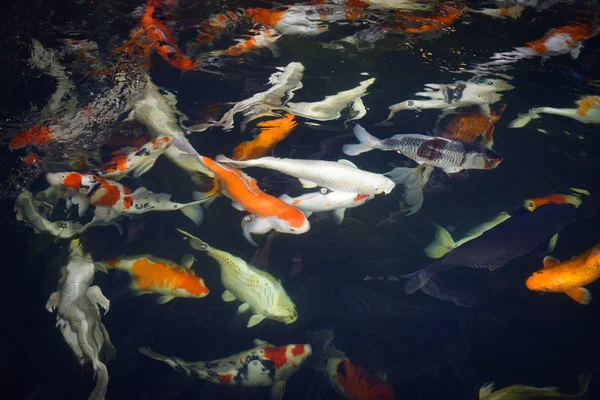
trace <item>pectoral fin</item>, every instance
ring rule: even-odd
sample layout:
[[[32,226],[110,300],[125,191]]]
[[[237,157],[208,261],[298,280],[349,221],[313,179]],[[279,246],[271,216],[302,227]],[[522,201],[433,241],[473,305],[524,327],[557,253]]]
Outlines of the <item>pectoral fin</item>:
[[[60,300],[60,292],[58,291],[51,294],[47,302],[45,307],[49,312],[53,312],[58,307]]]
[[[565,292],[565,294],[566,294],[579,304],[586,305],[590,304],[592,299],[592,295],[591,294],[586,288],[581,287]]]
[[[190,269],[193,264],[195,260],[195,257],[189,253],[185,253],[182,257],[180,265],[186,269]]]
[[[266,317],[262,316],[255,314],[256,315],[252,315],[247,324],[247,327],[250,328],[255,326],[262,322],[265,318]]]
[[[156,301],[159,304],[164,304],[174,299],[174,296],[164,295],[157,298]]]
[[[225,290],[221,296],[224,302],[231,302],[236,300],[236,298],[234,294],[227,290]]]
[[[359,169],[358,168],[355,164],[348,160],[344,159],[340,159],[336,162],[355,168]]]
[[[553,267],[559,264],[560,262],[557,258],[550,256],[545,256],[543,260],[543,266],[544,268],[548,268]]]
[[[316,183],[302,179],[299,179],[301,184],[304,188],[314,188],[318,186]]]
[[[285,391],[286,384],[285,381],[279,381],[270,387],[270,400],[282,400],[284,395]]]
[[[105,310],[104,314],[109,311],[110,301],[102,294],[100,287],[95,285],[88,288],[86,295],[92,303],[96,304]]]
[[[558,235],[560,234],[557,233],[550,239],[548,247],[547,252],[552,252],[554,249],[556,245],[558,239]]]
[[[245,210],[239,203],[233,202],[231,204],[233,208],[234,208],[240,211],[245,211]]]
[[[237,313],[239,314],[243,314],[247,312],[250,308],[250,304],[246,303],[242,303],[238,308]]]
[[[334,220],[337,224],[341,224],[343,221],[345,213],[346,208],[341,208],[333,210],[332,215]]]

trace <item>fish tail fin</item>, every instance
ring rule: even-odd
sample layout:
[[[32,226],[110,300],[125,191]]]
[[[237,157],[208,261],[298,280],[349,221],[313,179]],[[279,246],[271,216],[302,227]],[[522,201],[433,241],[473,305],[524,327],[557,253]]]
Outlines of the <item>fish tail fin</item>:
[[[493,382],[487,382],[480,388],[479,393],[479,398],[480,400],[490,395],[493,391],[495,383]]]
[[[163,362],[170,366],[174,369],[180,372],[184,371],[187,376],[191,376],[192,373],[195,373],[199,378],[204,379],[208,376],[204,362],[196,362],[190,363],[176,357],[171,357],[160,354],[154,351],[148,346],[143,346],[138,349],[141,353],[149,357]]]
[[[517,118],[514,120],[510,122],[508,126],[511,128],[521,128],[528,124],[532,120],[541,118],[541,117],[535,110],[537,109],[531,109],[528,113],[524,114],[519,114]]]
[[[378,144],[380,140],[367,132],[363,127],[358,124],[356,124],[353,129],[353,132],[360,143],[358,144],[347,144],[343,146],[342,151],[348,155],[353,156],[376,149]]]
[[[578,303],[583,305],[587,305],[591,303],[592,297],[592,296],[588,289],[581,287],[564,292],[568,295],[568,296]]]
[[[193,221],[196,226],[200,226],[203,221],[204,217],[204,212],[202,207],[200,203],[195,202],[180,208],[180,211],[187,217]]]
[[[389,177],[392,181],[398,185],[400,184],[404,186],[404,193],[403,204],[408,215],[411,215],[417,212],[422,206],[424,200],[423,195],[423,186],[427,183],[434,167],[423,164],[415,168],[410,168],[398,167],[384,174]]]
[[[205,208],[209,207],[216,198],[222,195],[222,189],[223,191],[222,183],[221,179],[217,178],[213,178],[212,187],[208,192],[193,191],[192,195],[195,201],[204,200],[202,204],[203,204]]]
[[[442,227],[434,223],[436,230],[435,236],[433,241],[424,249],[426,255],[431,258],[440,258],[442,257],[454,249],[456,245],[452,237],[448,231]]]
[[[401,277],[409,280],[405,285],[405,291],[407,294],[411,294],[415,292],[424,286],[438,270],[443,270],[445,266],[437,262],[426,267],[413,273],[401,276]]]
[[[95,366],[94,365],[96,383],[95,387],[87,400],[104,400],[106,395],[109,378],[108,371],[105,365],[101,362],[97,362]]]
[[[313,351],[313,355],[314,359],[313,368],[320,371],[324,371],[326,367],[326,359],[330,357],[343,355],[343,353],[338,350],[332,345],[335,337],[334,331],[330,329],[323,329],[321,330],[308,332],[308,341]]]
[[[580,390],[579,394],[576,396],[583,396],[588,392],[589,386],[592,376],[595,371],[595,368],[593,371],[587,374],[582,374],[578,377],[578,381]]]

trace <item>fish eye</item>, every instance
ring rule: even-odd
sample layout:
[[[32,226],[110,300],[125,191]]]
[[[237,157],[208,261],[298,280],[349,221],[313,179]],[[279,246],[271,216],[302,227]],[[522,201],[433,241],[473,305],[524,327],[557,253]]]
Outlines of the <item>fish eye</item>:
[[[325,195],[331,192],[328,188],[321,188],[320,191],[321,194]]]
[[[208,247],[208,245],[207,244],[204,244],[200,245],[200,248],[203,249],[207,249]]]
[[[176,204],[172,206],[174,207],[172,208],[177,209],[178,207],[178,205]]]
[[[410,101],[407,101],[407,105],[410,107],[412,107],[414,103],[412,100],[408,100]]]
[[[295,232],[296,230],[294,228],[290,228],[290,232]]]
[[[246,215],[243,219],[244,222],[248,222],[252,221],[253,218],[252,215]]]
[[[493,85],[493,81],[492,80],[488,80],[490,81],[487,81],[488,86],[489,85]]]
[[[81,357],[79,360],[79,364],[80,366],[84,366],[85,365],[87,361],[85,357]]]
[[[531,200],[527,202],[527,208],[532,209],[533,209],[535,205],[533,201],[532,202]]]

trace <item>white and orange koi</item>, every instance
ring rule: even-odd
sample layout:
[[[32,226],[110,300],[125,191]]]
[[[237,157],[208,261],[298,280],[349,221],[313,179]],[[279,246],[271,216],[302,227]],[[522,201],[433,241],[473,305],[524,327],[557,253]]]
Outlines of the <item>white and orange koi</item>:
[[[206,286],[202,278],[198,277],[191,268],[194,259],[191,255],[184,256],[180,266],[172,261],[148,255],[121,257],[112,260],[102,261],[108,269],[118,269],[127,272],[132,278],[131,289],[141,294],[148,293],[162,294],[156,301],[162,305],[176,297],[191,298],[202,298],[209,294],[209,290]]]
[[[259,24],[263,25],[275,30],[283,35],[315,36],[322,33],[327,30],[327,25],[324,23],[328,16],[321,11],[321,7],[317,7],[312,5],[304,5],[298,4],[290,7],[284,10],[274,10],[262,8],[248,8],[246,11],[246,17],[253,22]]]
[[[157,159],[173,142],[173,138],[166,135],[162,135],[139,147],[134,148],[126,154],[120,154],[116,155],[109,161],[100,166],[95,172],[100,176],[105,178],[109,178],[117,180],[130,173],[135,178],[142,175],[152,168]]]
[[[247,175],[235,168],[222,164],[204,156],[200,156],[201,161],[217,176],[222,184],[221,193],[232,200],[234,208],[247,211],[252,214],[267,221],[270,228],[282,233],[301,234],[306,232],[310,229],[310,225],[304,214],[298,209],[288,204],[277,198],[262,192],[258,186],[256,180]],[[203,196],[204,200],[214,195]]]
[[[533,119],[539,119],[543,113],[548,114],[552,114],[571,118],[583,123],[600,123],[600,96],[592,95],[585,95],[575,102],[576,108],[565,108],[543,107],[532,108],[525,114],[521,114],[514,120],[509,123],[509,127],[514,128],[520,128],[525,126]]]
[[[570,54],[573,59],[577,59],[583,46],[582,42],[600,33],[600,25],[581,23],[573,23],[575,24],[560,27],[550,30],[546,35],[539,39],[528,42],[522,47],[516,47],[513,51],[496,53],[491,57],[494,61],[478,64],[477,68],[485,69],[489,67],[500,66],[513,63],[521,59],[538,57],[547,58],[559,55]]]
[[[176,357],[165,356],[155,352],[150,347],[142,347],[138,350],[146,356],[163,362],[180,372],[185,372],[187,376],[206,380],[215,384],[231,386],[252,387],[270,387],[270,400],[281,400],[284,394],[286,382],[293,374],[297,372],[311,354],[313,350],[309,344],[292,344],[281,346],[276,346],[255,338],[254,343],[256,347],[224,358],[205,362],[201,361],[195,362],[189,362]]]
[[[213,56],[221,56],[223,55],[236,57],[265,47],[273,50],[273,44],[282,36],[272,29],[267,29],[261,30],[251,29],[245,39],[238,39],[238,43],[224,50],[217,50],[210,53]]]
[[[53,186],[65,188],[65,196],[77,198],[81,215],[82,209],[87,207],[88,203],[100,208],[110,209],[118,214],[141,214],[151,211],[172,211],[179,210],[197,225],[201,224],[203,213],[201,206],[202,200],[188,203],[176,203],[169,200],[171,195],[164,193],[155,193],[142,186],[134,191],[117,182],[107,180],[92,174],[82,174],[74,172],[61,172],[57,173],[48,173],[45,178]]]
[[[286,194],[279,197],[283,201],[300,209],[308,216],[315,212],[324,212],[331,211],[334,219],[338,224],[343,221],[345,212],[347,208],[354,208],[364,204],[374,198],[374,195],[351,193],[336,191],[331,191],[322,187],[320,191],[309,193],[293,198]]]

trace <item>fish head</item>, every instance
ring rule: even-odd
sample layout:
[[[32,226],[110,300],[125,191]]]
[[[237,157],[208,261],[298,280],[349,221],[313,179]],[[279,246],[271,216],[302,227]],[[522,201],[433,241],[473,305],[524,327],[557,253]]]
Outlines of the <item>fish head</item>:
[[[507,82],[503,80],[499,79],[481,79],[476,81],[479,87],[479,90],[496,92],[510,90],[515,88]]]
[[[396,185],[392,180],[386,177],[384,177],[384,179],[375,188],[375,194],[379,194],[383,193],[387,195],[388,194],[393,190]],[[361,193],[370,194],[370,192],[368,191],[361,191]]]
[[[464,169],[494,169],[502,162],[503,158],[499,154],[492,150],[484,146],[480,145],[476,145],[471,149],[468,150],[465,158],[464,165]]]
[[[276,295],[276,298],[273,306],[271,310],[269,310],[269,318],[288,324],[290,324],[296,321],[298,317],[298,314],[296,310],[295,305],[289,297],[282,287],[281,288]]]
[[[525,282],[526,286],[529,290],[535,291],[539,291],[546,292],[551,290],[548,284],[548,279],[547,275],[542,272],[544,271],[540,271],[532,274]]]
[[[310,344],[292,344],[285,346],[286,362],[282,367],[280,373],[282,377],[288,377],[297,371],[304,363],[312,353],[312,349]]]
[[[291,208],[278,216],[268,217],[268,220],[270,224],[275,231],[283,233],[296,234],[296,235],[306,233],[310,228],[310,224],[305,215],[298,209],[294,207],[289,207]]]

